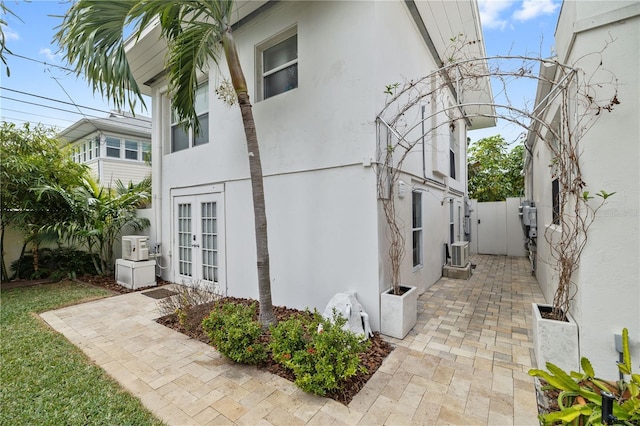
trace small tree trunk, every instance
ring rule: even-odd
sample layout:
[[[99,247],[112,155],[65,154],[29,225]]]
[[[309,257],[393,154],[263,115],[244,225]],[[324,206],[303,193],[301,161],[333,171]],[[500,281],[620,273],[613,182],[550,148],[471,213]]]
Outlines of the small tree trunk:
[[[273,310],[270,281],[270,267],[268,243],[266,209],[263,182],[263,176],[257,134],[245,78],[240,64],[236,47],[231,34],[231,29],[229,26],[223,37],[223,45],[233,85],[236,92],[244,126],[249,159],[249,165],[253,199],[257,262],[259,301],[260,307],[259,320],[264,328],[276,323],[276,319]]]
[[[1,262],[0,277],[0,281],[5,282],[9,280],[8,272],[6,266],[5,258],[4,243],[5,229],[6,227],[4,222],[1,222],[0,227],[1,227],[0,234],[0,253],[2,257]]]
[[[34,273],[37,277],[39,270],[39,248],[38,244],[34,242],[33,245],[32,249],[33,261],[33,267]]]
[[[27,243],[26,240],[23,244],[18,260],[16,268],[16,272],[13,278],[14,279],[20,279],[20,271],[21,265],[24,259],[24,254],[26,250]]]

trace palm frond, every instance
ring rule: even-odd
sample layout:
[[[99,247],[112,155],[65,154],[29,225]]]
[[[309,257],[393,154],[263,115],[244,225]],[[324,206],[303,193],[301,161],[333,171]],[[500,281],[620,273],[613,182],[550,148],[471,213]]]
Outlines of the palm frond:
[[[54,39],[61,47],[65,59],[74,69],[77,75],[83,74],[88,80],[94,92],[113,101],[116,108],[122,108],[127,102],[132,108],[138,99],[144,104],[140,89],[133,75],[125,54],[124,43],[124,31],[135,17],[131,15],[132,9],[139,4],[139,0],[121,0],[113,2],[97,0],[78,0],[71,7],[63,18],[62,24],[58,27]],[[141,27],[136,30],[141,31]]]

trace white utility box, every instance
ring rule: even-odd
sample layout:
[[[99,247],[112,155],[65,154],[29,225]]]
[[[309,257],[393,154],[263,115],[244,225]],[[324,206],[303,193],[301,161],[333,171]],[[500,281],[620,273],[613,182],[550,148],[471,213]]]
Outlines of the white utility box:
[[[134,261],[123,259],[116,259],[116,269],[115,273],[117,283],[129,289],[137,289],[156,285],[155,268],[156,264],[156,260]]]

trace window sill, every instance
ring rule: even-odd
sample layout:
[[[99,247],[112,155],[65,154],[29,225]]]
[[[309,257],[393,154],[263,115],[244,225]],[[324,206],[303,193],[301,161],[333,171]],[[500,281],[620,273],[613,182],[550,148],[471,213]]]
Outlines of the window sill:
[[[412,270],[412,273],[416,273],[424,268],[424,266],[423,264],[419,264],[419,265],[414,266]]]

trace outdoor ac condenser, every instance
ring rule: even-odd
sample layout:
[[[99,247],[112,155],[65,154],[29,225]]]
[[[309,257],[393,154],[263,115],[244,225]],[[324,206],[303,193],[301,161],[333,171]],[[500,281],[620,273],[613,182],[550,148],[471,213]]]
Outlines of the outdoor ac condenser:
[[[126,260],[137,261],[145,261],[149,259],[148,240],[148,236],[134,236],[131,235],[127,236],[122,236],[122,258]]]
[[[451,261],[451,265],[455,267],[466,267],[469,262],[469,243],[465,241],[459,241],[451,244],[452,254]]]

